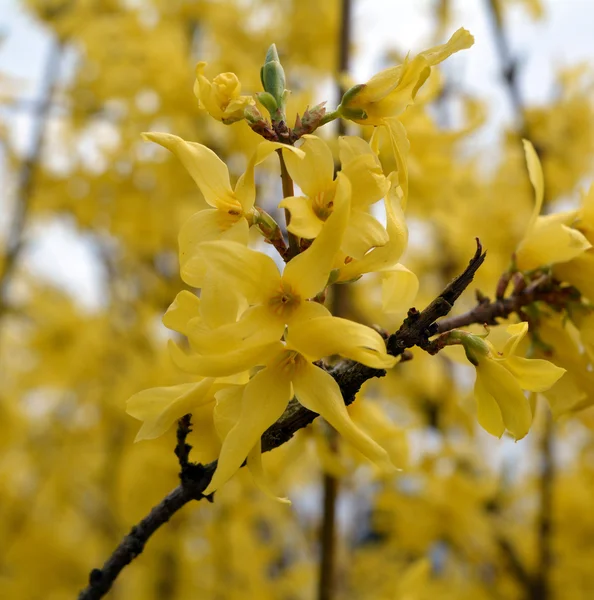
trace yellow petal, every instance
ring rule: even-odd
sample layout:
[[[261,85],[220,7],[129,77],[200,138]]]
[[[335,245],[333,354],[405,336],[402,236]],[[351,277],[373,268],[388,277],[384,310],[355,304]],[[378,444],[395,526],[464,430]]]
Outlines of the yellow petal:
[[[278,317],[265,306],[258,305],[246,310],[238,321],[210,329],[201,319],[194,319],[189,325],[187,335],[193,349],[200,354],[221,354],[235,349],[242,345],[262,345],[280,339],[284,331],[285,325],[284,320]]]
[[[398,359],[387,354],[384,340],[376,331],[368,327],[349,320],[331,316],[313,319],[299,323],[297,327],[290,327],[287,336],[287,343],[313,361],[336,354],[346,357],[371,367],[379,369],[391,368],[395,365]]]
[[[525,337],[529,328],[528,322],[521,322],[507,327],[506,331],[510,336],[505,343],[502,350],[502,354],[505,358],[515,354],[519,345]]]
[[[206,209],[193,214],[182,226],[178,237],[179,249],[180,273],[183,281],[194,287],[202,287],[206,268],[206,263],[198,248],[202,242],[220,240],[233,241],[247,246],[249,235],[249,226],[245,218],[240,215],[233,215],[218,209]]]
[[[242,465],[248,454],[260,439],[261,435],[280,418],[293,394],[291,383],[278,366],[275,364],[258,372],[246,386],[243,394],[241,414],[238,421],[225,438],[223,444],[217,467],[212,480],[204,494],[209,494],[220,488]]]
[[[196,318],[199,314],[200,300],[196,295],[186,290],[183,290],[177,294],[176,298],[167,310],[162,320],[163,323],[167,328],[187,336],[188,325],[191,320]]]
[[[312,206],[312,202],[310,198],[293,196],[285,198],[279,203],[279,207],[289,210],[291,216],[288,230],[295,235],[308,239],[313,239],[317,237],[323,228],[324,222],[314,212]]]
[[[505,433],[505,427],[499,406],[493,397],[486,388],[481,378],[477,375],[474,388],[474,394],[477,405],[477,418],[480,425],[490,434],[499,438]]]
[[[134,441],[157,438],[163,434],[179,419],[186,414],[191,413],[194,408],[209,402],[214,402],[214,396],[210,393],[214,379],[208,378],[200,382],[183,384],[170,387],[161,387],[148,389],[135,394],[127,401],[126,412],[143,423]]]
[[[530,141],[524,139],[523,143],[530,180],[535,192],[535,205],[527,229],[528,232],[534,225],[541,210],[544,197],[544,178],[541,164],[537,154],[533,146]]]
[[[346,255],[356,259],[361,259],[372,248],[383,246],[388,243],[389,239],[388,233],[385,229],[374,217],[367,213],[359,210],[353,210],[342,242],[342,250]]]
[[[367,142],[360,138],[352,136],[339,137],[341,172],[348,177],[352,187],[352,200],[353,208],[365,209],[385,196],[388,190],[389,184],[384,174],[378,158]]]
[[[215,428],[221,443],[238,421],[241,413],[241,409],[242,401],[245,385],[229,385],[217,391],[215,394],[216,403],[213,412],[213,420]]]
[[[477,378],[481,378],[481,382],[485,388],[493,397],[499,406],[506,429],[518,440],[523,438],[528,432],[532,422],[532,416],[529,404],[514,376],[496,361],[486,357],[479,362],[477,369]]]
[[[156,143],[171,151],[177,157],[193,179],[202,193],[207,203],[213,207],[228,211],[241,212],[241,207],[234,194],[230,184],[229,173],[226,165],[212,150],[198,143],[192,142],[187,142],[179,137],[168,133],[143,133],[143,138]]]
[[[405,249],[408,241],[408,232],[401,204],[394,183],[385,199],[386,218],[387,222],[386,227],[389,238],[388,244],[373,249],[360,260],[354,260],[340,268],[338,280],[342,282],[353,280],[365,273],[377,271],[393,266],[397,263]]]
[[[323,304],[313,301],[302,301],[296,308],[286,321],[286,325],[298,327],[302,323],[308,320],[321,317],[331,316],[330,312]]]
[[[448,58],[453,54],[464,49],[470,48],[474,43],[474,38],[469,31],[463,28],[459,28],[446,43],[426,50],[420,53],[429,63],[432,67],[442,62]]]
[[[516,253],[516,261],[519,268],[523,270],[528,270],[552,264],[567,262],[579,256],[592,246],[582,233],[557,221],[558,214],[545,217],[538,217],[535,224],[520,244]]]
[[[260,346],[244,346],[221,355],[211,355],[187,354],[172,340],[168,340],[168,347],[173,363],[183,371],[203,376],[224,377],[245,371],[255,366],[264,364],[284,347],[279,341]]]
[[[350,185],[347,178],[339,174],[338,179],[333,211],[319,234],[310,247],[304,252],[291,259],[286,266],[282,277],[283,281],[287,283],[304,299],[313,297],[325,288],[337,254],[340,249],[346,227],[348,223],[350,208]]]
[[[199,246],[208,265],[208,271],[215,278],[222,282],[227,289],[245,298],[249,304],[264,303],[276,289],[280,287],[281,277],[279,271],[272,258],[260,252],[256,251],[234,242],[207,242]],[[206,297],[210,292],[209,287],[205,286],[202,291],[202,303],[206,302]],[[218,301],[215,296],[214,301]]]
[[[417,276],[403,265],[399,264],[392,268],[381,272],[380,274],[382,282],[382,310],[387,313],[395,313],[405,311],[412,306],[417,295],[419,287],[419,282]]]
[[[300,149],[304,154],[302,158],[291,152],[283,152],[284,159],[289,173],[293,180],[307,196],[312,197],[331,188],[334,180],[334,162],[332,154],[326,142],[314,135],[303,135],[304,142]]]
[[[265,495],[271,499],[281,503],[291,505],[291,503],[289,499],[285,497],[279,497],[272,491],[270,482],[264,471],[262,463],[261,440],[258,440],[255,446],[250,452],[247,457],[247,466],[257,486]]]
[[[501,360],[501,364],[512,374],[519,384],[522,389],[529,390],[535,392],[542,392],[547,390],[553,386],[564,374],[566,370],[555,365],[547,360],[537,359],[530,359],[514,356]]]
[[[293,375],[293,385],[295,394],[299,402],[308,409],[319,414],[349,442],[364,455],[383,469],[394,470],[387,452],[354,424],[348,413],[339,387],[335,380],[326,372],[308,362],[303,360]]]
[[[405,128],[398,118],[387,118],[383,121],[387,128],[392,149],[396,164],[398,176],[398,182],[403,192],[403,201],[402,206],[405,210],[408,196],[408,157],[410,150],[410,143],[407,137],[407,133]]]

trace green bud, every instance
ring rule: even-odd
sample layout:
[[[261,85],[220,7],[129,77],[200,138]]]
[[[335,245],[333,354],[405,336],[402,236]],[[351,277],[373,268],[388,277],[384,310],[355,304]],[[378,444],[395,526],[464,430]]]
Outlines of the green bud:
[[[271,115],[275,114],[278,110],[278,105],[276,100],[272,94],[265,92],[261,92],[257,94],[256,93],[256,97],[260,102],[268,111]]]
[[[350,108],[340,105],[336,111],[342,118],[350,120],[363,120],[367,118],[367,113],[363,109],[355,108]]]
[[[280,62],[277,50],[273,43],[267,51],[265,63],[261,69],[260,73],[263,89],[275,99],[277,105],[277,109],[283,111],[286,98],[285,90],[286,80],[284,70]]]

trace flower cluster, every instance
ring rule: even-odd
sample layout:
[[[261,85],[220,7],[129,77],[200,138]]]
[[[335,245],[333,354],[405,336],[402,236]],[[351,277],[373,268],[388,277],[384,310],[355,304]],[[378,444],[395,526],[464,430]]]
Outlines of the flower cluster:
[[[140,392],[128,401],[128,413],[144,422],[136,439],[157,438],[185,414],[192,413],[200,438],[199,457],[219,461],[206,495],[219,489],[245,462],[259,487],[271,494],[261,464],[261,437],[295,402],[323,417],[345,440],[384,471],[393,468],[390,452],[369,436],[348,413],[339,386],[331,374],[328,360],[347,359],[377,369],[388,369],[397,364],[379,333],[368,326],[332,314],[325,302],[330,288],[354,282],[370,272],[380,277],[383,312],[399,314],[411,306],[420,285],[415,274],[398,262],[407,248],[408,236],[404,213],[408,198],[407,133],[399,118],[430,74],[431,67],[474,42],[472,36],[462,28],[444,45],[433,48],[348,90],[336,111],[326,114],[322,108],[304,112],[293,130],[287,129],[285,76],[274,45],[269,51],[262,72],[263,91],[253,97],[240,96],[241,85],[234,74],[226,73],[209,82],[204,75],[204,62],[198,65],[195,92],[208,114],[226,124],[245,119],[253,130],[263,136],[234,187],[226,164],[208,147],[167,133],[148,133],[143,136],[172,152],[192,177],[210,208],[198,211],[183,225],[179,237],[180,275],[187,284],[200,290],[199,295],[182,290],[164,316],[164,324],[182,337],[168,342],[173,363],[194,378],[192,382]],[[444,344],[462,343],[477,372],[476,394],[479,424],[498,437],[507,429],[516,438],[524,437],[532,421],[532,411],[521,390],[546,391],[565,371],[545,361],[513,356],[521,339],[527,334],[527,322],[510,326],[511,336],[500,355],[489,342],[464,332],[453,332]],[[542,240],[553,240],[553,255],[570,260],[590,246],[583,235],[565,224],[576,216],[539,217],[543,194],[542,174],[533,149],[527,146],[528,163],[537,198],[534,214],[515,258],[525,268],[548,263]],[[336,158],[328,141],[310,132],[338,117],[387,129],[394,171],[384,173],[376,134],[369,142],[357,135],[338,138]],[[259,204],[255,169],[273,153],[278,154],[285,196],[277,205],[287,216],[285,229]],[[279,252],[274,259],[266,249],[266,241]],[[262,118],[261,107],[270,113],[270,122]],[[300,194],[292,193],[294,183],[299,186]]]

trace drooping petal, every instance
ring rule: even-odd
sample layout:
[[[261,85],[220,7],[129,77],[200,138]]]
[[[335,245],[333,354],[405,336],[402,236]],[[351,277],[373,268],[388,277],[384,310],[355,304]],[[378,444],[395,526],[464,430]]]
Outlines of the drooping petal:
[[[262,253],[233,242],[206,242],[199,247],[208,265],[208,272],[225,284],[226,288],[244,297],[250,305],[265,302],[273,292],[280,286],[281,276],[272,258]],[[209,288],[205,286],[201,297],[204,303],[209,292]]]
[[[267,496],[271,499],[282,503],[290,505],[291,503],[289,499],[285,497],[278,497],[272,490],[271,483],[265,473],[262,464],[261,440],[258,440],[255,446],[249,453],[247,457],[247,466],[258,488]]]
[[[169,329],[180,333],[187,336],[188,326],[189,322],[199,316],[200,300],[196,295],[186,290],[183,290],[177,294],[176,298],[167,310],[162,320],[163,324]]]
[[[168,387],[161,387],[144,390],[134,395],[127,401],[126,412],[143,423],[134,441],[146,439],[155,439],[163,434],[179,419],[186,414],[191,413],[194,408],[209,402],[214,402],[214,396],[210,393],[214,379],[208,378],[196,383],[189,383]]]
[[[224,439],[217,467],[212,480],[204,494],[208,495],[221,487],[240,467],[267,428],[277,421],[283,413],[293,393],[290,380],[284,374],[276,362],[275,363],[257,373],[246,386],[243,394],[241,416],[236,424]]]
[[[385,200],[386,218],[387,222],[386,227],[389,238],[388,244],[372,249],[361,260],[354,260],[340,268],[338,280],[342,282],[353,280],[365,273],[379,271],[396,264],[406,248],[408,240],[408,232],[401,204],[396,191],[395,183],[391,188]]]
[[[264,364],[283,348],[281,342],[275,342],[259,346],[244,346],[224,354],[211,355],[187,354],[172,340],[168,340],[168,347],[173,363],[183,371],[203,376],[224,377],[245,371],[255,366]]]
[[[499,406],[506,429],[518,440],[523,438],[528,432],[532,422],[532,416],[529,404],[521,389],[519,384],[511,373],[496,361],[486,357],[477,365],[477,378],[481,378],[483,386],[493,397]]]
[[[212,150],[196,142],[188,142],[177,136],[166,133],[151,133],[142,133],[144,139],[155,142],[169,150],[178,158],[198,186],[208,204],[213,207],[226,211],[241,212],[241,207],[234,194],[230,184],[229,173],[226,165]]]
[[[334,202],[334,208],[321,231],[310,247],[304,252],[291,259],[286,266],[282,277],[284,282],[288,283],[304,299],[313,297],[325,288],[337,254],[340,249],[350,213],[350,184],[347,178],[339,174]]]
[[[352,187],[352,202],[353,208],[365,209],[384,197],[388,190],[389,183],[383,172],[381,165],[377,156],[372,150],[368,143],[361,139],[348,136],[339,138],[341,163],[341,172],[348,177]],[[353,139],[358,139],[360,143],[354,143]],[[354,153],[359,149],[359,154]]]
[[[398,178],[398,183],[402,189],[403,193],[403,209],[405,209],[408,196],[408,157],[410,150],[410,143],[407,137],[407,133],[405,128],[398,118],[387,118],[383,121],[387,129],[397,168]]]
[[[420,53],[429,63],[432,67],[442,62],[448,58],[453,54],[461,50],[470,48],[474,43],[474,38],[469,31],[463,28],[459,28],[445,44],[439,45],[431,48]]]
[[[337,317],[330,316],[313,319],[299,323],[297,327],[290,327],[287,336],[287,343],[313,361],[336,354],[346,357],[371,367],[379,369],[392,368],[399,360],[387,354],[384,340],[375,330],[355,322]]]
[[[395,313],[404,311],[411,307],[417,295],[419,287],[419,280],[415,274],[400,263],[391,268],[381,272],[380,273],[382,284],[382,310],[387,313]]]
[[[238,421],[241,413],[241,409],[242,401],[245,385],[229,385],[217,391],[215,394],[216,403],[213,412],[213,419],[214,425],[221,443]]]
[[[565,374],[566,370],[555,365],[547,360],[537,359],[529,359],[516,356],[512,356],[500,362],[514,377],[522,389],[529,390],[535,392],[543,392],[550,388]]]
[[[295,235],[308,239],[313,239],[317,237],[324,226],[324,222],[317,216],[312,207],[312,201],[310,198],[293,196],[285,198],[279,203],[279,207],[289,210],[291,216],[288,230]]]
[[[201,354],[220,354],[230,351],[243,345],[262,345],[280,339],[284,331],[285,325],[284,320],[271,311],[265,306],[259,305],[250,308],[244,312],[238,321],[210,329],[201,319],[196,319],[189,324],[187,336],[194,350]]]
[[[282,152],[289,174],[293,180],[307,196],[312,197],[331,188],[334,180],[334,162],[332,153],[326,142],[314,135],[303,135],[304,142],[300,149],[305,154],[302,158],[291,152]]]
[[[302,359],[292,378],[295,395],[300,403],[310,410],[319,414],[349,442],[364,455],[383,469],[390,470],[395,470],[387,452],[353,423],[347,411],[339,386],[330,374]]]
[[[479,423],[487,432],[496,437],[501,438],[505,431],[505,427],[499,406],[494,398],[486,388],[481,378],[477,375],[474,388],[474,394],[477,405],[477,418]]]
[[[233,241],[247,246],[249,235],[249,226],[245,218],[240,215],[233,215],[218,209],[206,209],[193,214],[182,226],[178,237],[180,268],[180,273],[183,281],[194,287],[202,287],[206,268],[205,260],[199,250],[200,244],[207,241],[224,240]]]

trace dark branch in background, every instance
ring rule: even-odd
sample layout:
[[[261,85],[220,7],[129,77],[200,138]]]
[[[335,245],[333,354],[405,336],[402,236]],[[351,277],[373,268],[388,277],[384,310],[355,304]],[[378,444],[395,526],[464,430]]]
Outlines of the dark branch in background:
[[[190,501],[208,498],[202,494],[211,480],[217,465],[217,461],[204,465],[187,462],[188,454],[186,439],[190,426],[190,417],[183,417],[178,426],[178,442],[175,451],[181,465],[180,484],[137,525],[132,528],[102,567],[91,571],[87,588],[80,593],[79,600],[98,600],[107,593],[121,571],[142,552],[146,543],[155,531]],[[464,272],[453,280],[427,308],[420,312],[415,309],[409,310],[409,316],[398,331],[389,337],[388,344],[389,352],[395,356],[402,356],[407,348],[428,343],[428,338],[437,331],[436,320],[448,314],[456,300],[471,282],[476,272],[486,257],[477,239],[477,251]],[[262,435],[262,451],[269,451],[282,445],[291,439],[296,432],[311,423],[319,415],[301,406],[294,398],[280,419]],[[329,371],[340,387],[346,405],[353,403],[361,387],[368,379],[385,376],[385,370],[374,369],[351,361],[344,361]]]
[[[6,310],[8,290],[14,274],[18,258],[23,248],[24,242],[24,232],[34,188],[38,166],[41,158],[47,131],[47,121],[52,105],[52,100],[58,84],[61,59],[63,55],[64,43],[58,40],[53,43],[48,54],[47,61],[43,76],[41,97],[35,106],[35,110],[32,117],[33,123],[33,128],[31,136],[31,147],[28,155],[23,161],[17,176],[15,200],[13,210],[12,222],[9,228],[3,260],[0,273],[0,318]]]
[[[531,576],[529,585],[523,582],[527,600],[547,600],[551,594],[549,582],[549,573],[552,561],[551,535],[552,531],[551,524],[553,481],[554,476],[553,453],[553,445],[554,429],[550,414],[546,414],[547,424],[543,433],[541,458],[543,462],[540,484],[540,507],[537,526],[537,537],[539,549],[539,559],[535,571]],[[518,124],[520,137],[531,138],[526,121],[526,113],[518,79],[518,61],[513,57],[505,30],[502,13],[502,3],[498,0],[486,0],[488,11],[501,66],[501,72]],[[542,157],[542,150],[535,145],[536,152]],[[514,552],[510,545],[509,551]]]
[[[317,599],[322,600],[330,600],[335,596],[337,551],[336,510],[339,493],[339,478],[326,471],[323,475],[322,494],[322,519],[320,531],[320,552]],[[342,77],[349,73],[352,17],[352,0],[341,0],[337,64],[337,106],[346,91],[342,85]],[[349,294],[350,290],[347,286],[335,285],[332,290],[332,302],[331,311],[333,315],[340,317],[347,317]],[[337,453],[339,449],[339,440],[337,432],[328,426],[328,442],[331,452]],[[337,135],[342,136],[346,134],[346,120],[339,118],[337,122]],[[340,167],[335,161],[335,172]]]

